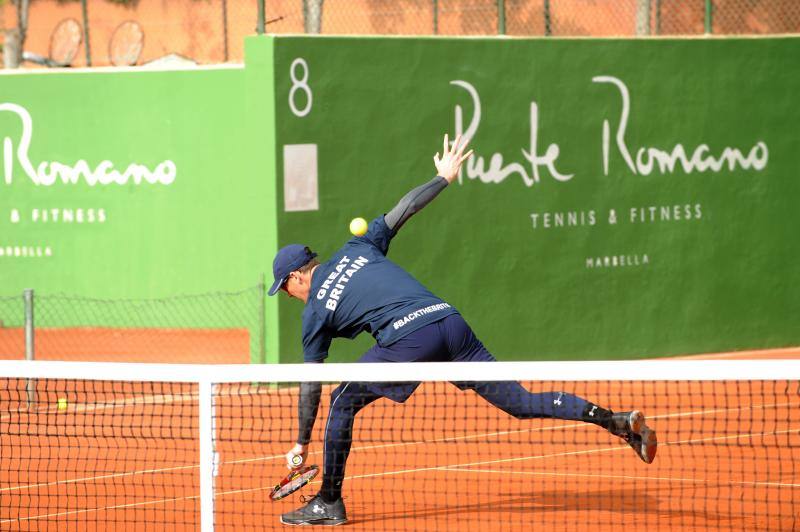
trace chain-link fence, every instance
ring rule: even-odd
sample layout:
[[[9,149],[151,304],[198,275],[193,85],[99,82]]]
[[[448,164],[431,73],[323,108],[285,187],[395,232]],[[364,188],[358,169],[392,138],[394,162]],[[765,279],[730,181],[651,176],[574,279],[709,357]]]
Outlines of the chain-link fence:
[[[256,25],[259,19],[257,0],[75,0],[28,0],[27,25],[23,47],[25,52],[26,66],[39,63],[67,64],[73,66],[141,65],[157,60],[163,61],[209,63],[240,62],[243,58],[243,36],[256,33]],[[0,0],[0,20],[8,42],[12,28],[18,27],[21,0]]]
[[[158,61],[209,63],[242,62],[244,37],[262,30],[271,33],[299,33],[393,35],[605,36],[779,34],[800,32],[800,1],[796,0],[169,0],[0,0],[0,19],[8,43],[19,20],[20,6],[27,4],[27,31],[24,36],[25,64],[68,64],[73,66],[140,65]]]
[[[182,363],[248,363],[252,361],[264,361],[265,316],[264,302],[265,288],[262,284],[238,292],[216,293],[155,299],[98,299],[61,295],[45,295],[34,292],[26,305],[25,294],[0,296],[0,359],[24,359],[28,353],[33,359]],[[30,323],[33,333],[26,343],[25,326]]]

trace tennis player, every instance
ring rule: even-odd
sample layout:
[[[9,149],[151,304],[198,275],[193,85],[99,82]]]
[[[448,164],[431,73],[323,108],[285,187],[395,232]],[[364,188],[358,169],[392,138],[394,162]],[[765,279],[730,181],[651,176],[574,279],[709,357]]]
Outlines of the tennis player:
[[[458,136],[451,146],[445,134],[442,155],[433,156],[438,176],[409,192],[386,214],[372,220],[365,235],[351,239],[326,262],[320,263],[309,247],[294,244],[281,248],[273,262],[274,282],[268,294],[273,295],[281,290],[306,304],[302,315],[302,337],[305,363],[321,363],[326,358],[332,339],[336,337],[353,338],[363,331],[371,333],[378,342],[359,359],[364,362],[466,361],[485,362],[496,360],[485,348],[455,308],[430,292],[402,268],[386,258],[390,242],[407,220],[431,201],[455,179],[463,162],[472,155]],[[384,396],[401,404],[413,393],[419,383],[366,383],[346,382],[333,391],[324,437],[324,458],[322,486],[318,494],[300,509],[281,515],[281,522],[290,525],[338,525],[348,521],[341,494],[346,462],[351,447],[354,418],[362,408]],[[647,464],[653,462],[657,447],[656,433],[647,426],[643,415],[637,411],[614,413],[577,396],[562,392],[531,393],[516,382],[454,382],[461,390],[472,389],[493,405],[517,418],[553,418],[593,423],[624,439]],[[287,466],[294,468],[305,462],[321,395],[320,383],[306,383],[301,386],[298,411],[299,431],[296,445],[287,454]]]

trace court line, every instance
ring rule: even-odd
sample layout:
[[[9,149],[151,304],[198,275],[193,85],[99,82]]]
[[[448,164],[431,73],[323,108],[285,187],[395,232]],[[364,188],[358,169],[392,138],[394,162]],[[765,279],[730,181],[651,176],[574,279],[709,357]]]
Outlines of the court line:
[[[43,483],[39,483],[6,487],[0,488],[0,492],[23,491],[23,490],[34,489],[70,484],[86,482],[94,482],[107,479],[124,478],[124,477],[147,474],[155,474],[190,469],[196,469],[199,467],[196,463],[190,465],[178,466],[146,470],[141,470],[118,473],[113,473],[80,478],[59,480]]]
[[[516,434],[541,432],[577,428],[588,428],[590,424],[582,422],[562,424],[545,427],[535,427],[511,430],[417,441],[389,443],[364,446],[354,446],[351,451],[360,451],[414,446],[450,442],[462,441]],[[198,468],[199,464],[187,464],[189,465],[131,471],[71,479],[58,480],[44,483],[38,483],[0,488],[0,493],[5,492],[17,491],[84,482],[94,482],[106,479],[121,478],[138,475],[155,474]],[[678,417],[686,417],[735,411],[800,406],[800,403],[789,402],[760,405],[749,405],[719,409],[714,409],[647,416],[647,419],[662,419]],[[239,459],[221,462],[219,466],[285,459],[283,454]],[[310,452],[308,456],[315,456],[324,454],[321,450]],[[695,443],[698,441],[687,441],[679,443]]]
[[[755,360],[775,358],[800,358],[800,346],[796,347],[763,349],[739,351],[673,356],[663,358],[649,359],[652,360],[669,360],[673,359],[680,360],[711,360],[715,359],[734,360],[750,359]]]
[[[198,392],[185,392],[183,393],[148,395],[133,395],[127,399],[115,400],[107,403],[83,404],[70,404],[66,410],[59,410],[57,406],[51,405],[43,406],[33,410],[23,407],[16,409],[10,414],[0,415],[0,421],[15,422],[12,418],[16,415],[39,415],[55,413],[59,414],[66,413],[79,413],[119,409],[131,406],[157,404],[169,404],[188,401],[195,402],[199,400]],[[238,387],[226,386],[215,395],[222,397],[261,396],[274,393],[287,394],[292,392],[293,388],[265,389],[245,382],[240,388],[255,387],[259,389],[245,393],[237,393]],[[61,392],[68,396],[69,392]]]
[[[610,452],[622,450],[627,450],[628,446],[616,446],[597,449],[592,449],[576,451],[567,451],[542,455],[536,455],[524,457],[516,457],[451,465],[429,467],[378,473],[359,475],[348,477],[348,479],[367,478],[379,476],[384,476],[408,473],[419,471],[446,470],[453,468],[476,466],[504,463],[519,462],[569,456],[573,456],[605,452]],[[789,433],[800,433],[800,428],[777,431],[721,436],[680,441],[659,443],[659,446],[666,446],[690,443],[747,438],[770,435]]]
[[[360,451],[406,447],[449,442],[464,441],[515,434],[532,433],[577,428],[588,428],[590,424],[582,422],[562,424],[545,427],[535,427],[511,430],[417,441],[391,443],[361,446],[353,446],[352,451]],[[0,488],[0,493],[5,492],[17,491],[84,482],[93,482],[106,479],[121,478],[138,475],[155,474],[198,468],[198,464],[113,473],[72,479],[59,480],[43,483],[37,483]],[[760,405],[749,405],[719,409],[714,409],[647,416],[648,419],[663,419],[677,417],[684,417],[753,409],[761,409],[800,406],[800,403],[794,403],[790,402]],[[285,455],[280,454],[238,459],[221,462],[219,466],[285,459]],[[318,456],[324,453],[320,450],[310,452],[308,456]]]
[[[25,408],[20,408],[9,414],[0,415],[0,421],[5,421],[13,424],[17,422],[12,418],[22,415],[29,415],[27,416],[54,414],[61,415],[71,413],[80,413],[102,411],[141,405],[164,404],[170,404],[178,402],[198,401],[199,397],[197,393],[191,392],[190,393],[134,396],[128,399],[118,400],[111,403],[104,403],[87,405],[85,404],[69,404],[66,410],[59,410],[57,406],[49,406],[33,410]],[[18,423],[22,423],[21,419]]]
[[[116,409],[139,405],[160,404],[169,404],[177,402],[195,401],[199,400],[198,392],[183,392],[185,393],[149,395],[135,395],[129,398],[105,403],[87,405],[83,404],[70,404],[65,412],[82,413]],[[218,384],[223,388],[216,394],[221,397],[261,396],[277,393],[282,394],[291,394],[296,393],[296,388],[291,387],[272,389],[250,383]],[[37,415],[55,413],[60,414],[64,412],[54,405],[47,405],[32,411],[25,407],[21,407],[9,413],[0,414],[0,421],[14,422],[13,417],[17,415]],[[325,384],[322,389],[327,390],[333,387],[333,384]],[[723,353],[718,356],[723,359],[729,353]],[[646,416],[650,418],[658,418],[662,416]],[[722,409],[717,411],[728,411],[731,409]],[[682,415],[692,415],[691,411]],[[717,356],[715,355],[696,355],[700,356]],[[703,413],[716,412],[712,410]],[[246,390],[242,394],[242,389]]]
[[[172,502],[189,501],[187,500],[199,499],[200,495],[195,495],[168,499],[161,499],[132,503],[114,505],[110,506],[59,512],[34,516],[28,516],[12,519],[0,520],[0,524],[10,523],[60,517],[112,510],[137,507],[160,504],[166,504]]]
[[[190,401],[196,402],[199,398],[198,392],[184,392],[186,393],[149,395],[135,395],[127,399],[117,400],[108,403],[92,404],[70,404],[66,411],[59,410],[58,406],[50,405],[38,408],[32,411],[25,407],[21,407],[9,413],[0,414],[0,421],[14,422],[13,417],[17,415],[37,415],[55,413],[79,413],[118,409],[131,406],[157,404],[169,404]],[[295,388],[264,389],[260,386],[247,383],[226,385],[216,395],[222,397],[261,396],[274,393],[289,394],[296,392]],[[728,411],[733,409],[706,410],[701,413],[708,413]],[[664,414],[666,415],[646,416],[650,418],[668,417],[674,414]],[[327,389],[334,386],[326,383],[322,388]],[[681,415],[693,415],[692,411]],[[246,393],[241,393],[242,388],[247,389]]]
[[[763,481],[725,481],[690,478],[638,476],[623,475],[568,473],[494,470],[486,469],[465,469],[453,467],[449,467],[444,470],[451,471],[491,474],[503,474],[535,476],[576,477],[585,478],[608,479],[635,480],[672,482],[699,483],[719,485],[734,485],[775,487],[780,488],[800,488],[800,483],[790,483]]]
[[[578,451],[569,451],[539,455],[448,465],[427,467],[348,476],[347,480],[393,476],[430,471],[482,472],[480,470],[462,469],[474,466],[535,460],[540,460],[559,457],[628,450],[627,446],[619,446]],[[28,516],[12,519],[0,520],[0,524],[50,518],[135,507],[198,499],[200,495],[190,495],[183,497],[146,501],[102,507],[84,509],[33,516]],[[770,483],[759,481],[729,481],[659,477],[629,477],[625,476],[554,473],[551,476],[579,476],[603,478],[623,478],[679,482],[711,483],[717,485],[760,485],[780,487],[800,487],[800,484],[786,483]],[[800,428],[778,431],[722,436],[670,442],[664,442],[664,446],[710,441],[745,438],[788,433],[800,433]],[[272,485],[253,488],[216,492],[215,497],[268,490],[272,489]],[[514,473],[505,471],[487,471],[502,473]],[[319,480],[311,484],[320,484]]]

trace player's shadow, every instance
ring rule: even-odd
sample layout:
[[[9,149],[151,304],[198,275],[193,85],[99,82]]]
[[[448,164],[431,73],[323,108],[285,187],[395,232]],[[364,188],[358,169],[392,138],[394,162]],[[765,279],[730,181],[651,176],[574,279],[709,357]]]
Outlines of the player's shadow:
[[[498,523],[528,521],[521,517],[513,518],[508,515],[529,514],[531,523],[538,521],[537,515],[550,514],[544,521],[568,523],[576,519],[568,513],[594,511],[645,514],[653,514],[652,520],[668,519],[672,515],[684,522],[726,522],[728,518],[706,511],[695,511],[683,508],[667,509],[659,508],[658,489],[650,488],[645,494],[642,489],[570,490],[533,491],[526,495],[502,498],[490,496],[491,500],[481,503],[460,503],[450,497],[438,504],[425,503],[424,508],[414,508],[413,503],[404,505],[399,510],[372,514],[367,506],[363,510],[354,508],[352,523],[356,524],[408,519],[443,518],[452,515],[461,520],[469,520],[468,514],[476,514],[476,520]],[[564,513],[563,519],[553,514]],[[395,501],[402,505],[401,500]]]

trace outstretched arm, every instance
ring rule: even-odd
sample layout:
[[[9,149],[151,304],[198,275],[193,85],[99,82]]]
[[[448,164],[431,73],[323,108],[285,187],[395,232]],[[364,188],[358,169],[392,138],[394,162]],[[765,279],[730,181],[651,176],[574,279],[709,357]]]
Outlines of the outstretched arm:
[[[311,434],[318,411],[321,395],[321,383],[317,382],[309,382],[300,384],[300,395],[298,405],[298,413],[299,427],[297,443],[307,445],[311,439]]]
[[[414,214],[431,202],[441,191],[457,177],[462,163],[472,155],[472,150],[464,154],[467,142],[462,143],[460,134],[453,143],[452,148],[449,144],[448,135],[445,133],[443,150],[441,160],[438,152],[434,157],[434,161],[438,175],[428,183],[417,187],[404,196],[396,206],[383,217],[389,228],[396,231]]]
[[[321,395],[321,383],[317,382],[309,382],[307,383],[301,383],[298,404],[298,418],[299,424],[298,435],[295,446],[286,454],[287,468],[292,469],[304,464],[306,460],[312,431],[318,411]]]

